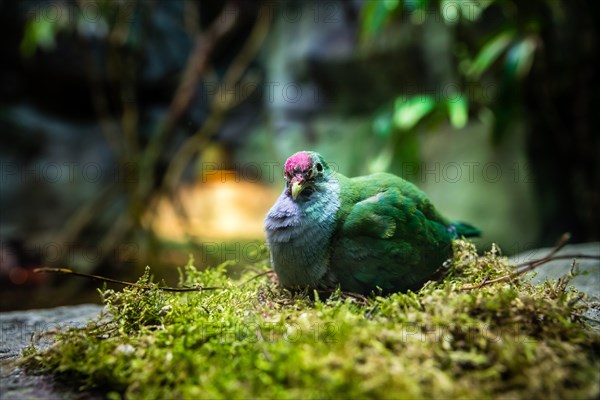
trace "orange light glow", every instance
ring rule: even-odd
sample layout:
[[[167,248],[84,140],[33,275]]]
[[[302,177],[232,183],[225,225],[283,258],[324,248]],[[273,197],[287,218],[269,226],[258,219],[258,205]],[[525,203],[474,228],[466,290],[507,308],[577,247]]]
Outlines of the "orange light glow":
[[[147,216],[145,220],[147,226],[154,230],[157,235],[171,241],[185,240],[186,236],[201,240],[260,239],[264,238],[263,220],[265,215],[276,199],[281,190],[259,183],[252,183],[237,179],[231,171],[223,171],[223,174],[213,174],[212,179],[203,179],[192,185],[178,189],[178,193],[174,194],[175,201],[165,198],[159,198],[156,214]],[[214,178],[216,176],[228,177],[224,179]]]

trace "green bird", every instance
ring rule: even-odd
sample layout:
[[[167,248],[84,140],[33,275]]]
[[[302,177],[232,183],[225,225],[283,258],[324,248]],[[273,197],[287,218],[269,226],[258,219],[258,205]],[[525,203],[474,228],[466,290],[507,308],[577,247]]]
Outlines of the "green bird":
[[[332,170],[320,154],[309,151],[301,151],[288,158],[284,166],[285,189],[265,217],[266,236],[272,265],[283,287],[291,289],[331,289],[338,286],[344,291],[368,295],[374,292],[385,294],[419,288],[438,273],[446,260],[452,256],[452,240],[461,236],[468,237],[479,236],[480,231],[468,224],[449,221],[438,212],[424,193],[411,183],[389,173],[382,173],[350,178]]]

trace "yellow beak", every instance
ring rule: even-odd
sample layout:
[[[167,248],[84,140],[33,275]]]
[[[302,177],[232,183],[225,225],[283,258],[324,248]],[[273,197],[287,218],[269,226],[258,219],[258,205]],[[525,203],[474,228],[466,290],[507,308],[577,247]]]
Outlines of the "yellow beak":
[[[291,185],[291,191],[292,197],[295,201],[299,194],[301,193],[305,186],[303,184],[296,181],[293,181]]]

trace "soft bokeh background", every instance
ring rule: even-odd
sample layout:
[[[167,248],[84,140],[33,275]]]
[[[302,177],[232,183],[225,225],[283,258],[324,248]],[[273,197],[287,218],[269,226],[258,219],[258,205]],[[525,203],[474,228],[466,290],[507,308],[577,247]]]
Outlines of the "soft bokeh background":
[[[35,274],[31,271],[38,266],[61,266],[106,276],[135,279],[149,263],[157,276],[174,285],[178,267],[192,254],[198,266],[211,266],[229,260],[242,267],[266,257],[261,220],[282,189],[282,162],[295,151],[309,149],[321,152],[341,173],[352,176],[388,170],[418,184],[446,216],[474,223],[483,230],[481,249],[496,241],[507,255],[552,244],[562,232],[571,231],[575,242],[599,240],[599,145],[595,118],[600,107],[598,47],[600,17],[588,2],[555,0],[509,1],[383,1],[237,1],[32,0],[0,2],[0,185],[0,281],[3,309],[41,307],[97,300],[97,282]]]

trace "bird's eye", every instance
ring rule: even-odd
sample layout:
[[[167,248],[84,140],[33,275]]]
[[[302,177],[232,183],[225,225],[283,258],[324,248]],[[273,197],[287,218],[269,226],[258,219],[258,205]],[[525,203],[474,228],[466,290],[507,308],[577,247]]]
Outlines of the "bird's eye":
[[[322,172],[323,171],[323,167],[321,163],[317,163],[316,166],[316,168],[318,172]]]

